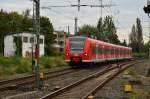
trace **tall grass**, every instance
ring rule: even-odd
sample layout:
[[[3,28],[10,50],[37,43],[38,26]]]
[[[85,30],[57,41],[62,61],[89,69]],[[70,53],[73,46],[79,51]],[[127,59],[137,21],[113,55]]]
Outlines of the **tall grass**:
[[[22,73],[31,72],[31,64],[29,60],[28,59],[24,59],[20,57],[14,56],[16,57],[5,58],[7,57],[0,57],[0,74],[3,75],[1,74],[6,75],[10,75],[18,73]]]
[[[65,61],[64,62],[64,58],[60,56],[53,57],[49,57],[43,56],[45,57],[41,57],[40,64],[44,66],[44,68],[47,68],[58,67],[67,65]]]
[[[31,73],[32,71],[32,66],[31,59],[27,59],[20,57],[16,56],[7,58],[6,57],[0,56],[0,77],[4,75],[11,75],[16,74],[27,73]],[[57,56],[53,57],[55,56],[49,57],[44,56],[40,58],[40,67],[41,69],[45,69],[61,66],[65,66],[66,64],[64,60],[64,57],[62,56]]]
[[[133,53],[133,56],[137,58],[148,58],[148,53]]]

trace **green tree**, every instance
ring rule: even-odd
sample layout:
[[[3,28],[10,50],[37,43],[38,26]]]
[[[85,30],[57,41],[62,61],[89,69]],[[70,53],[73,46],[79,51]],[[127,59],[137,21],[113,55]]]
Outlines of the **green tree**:
[[[129,36],[129,46],[132,47],[133,52],[136,52],[137,44],[136,32],[136,28],[134,24],[132,27],[131,34]]]
[[[125,39],[124,40],[122,43],[123,46],[127,46],[127,43]]]
[[[149,42],[148,42],[144,44],[143,49],[143,53],[144,51],[147,55],[148,57],[149,53]]]
[[[30,10],[28,8],[27,10],[23,12],[23,13],[22,26],[21,24],[22,28],[21,26],[21,31],[26,32],[33,32],[31,28],[33,28],[33,20],[30,14]]]
[[[100,17],[97,25],[98,33],[97,38],[100,40],[104,40],[102,41],[106,40],[103,38],[105,38],[103,32],[103,22],[101,21],[103,21],[101,17]]]
[[[8,24],[6,24],[7,20],[8,20],[7,15],[8,17],[8,14],[2,10],[0,12],[0,54],[3,54],[4,44],[4,35],[5,31],[8,32],[6,26],[8,26]]]
[[[8,13],[3,11],[2,9],[0,12],[0,54],[3,54],[4,44],[4,36],[9,34],[23,32],[28,32],[32,33],[34,31],[30,29],[33,28],[33,20],[31,15],[30,14],[30,10],[27,9],[23,14],[19,14],[16,12],[12,12]],[[45,37],[45,41],[46,49],[45,47],[46,54],[48,54],[49,55],[51,47],[52,44],[54,39],[53,34],[53,26],[49,19],[45,17],[41,17],[40,19],[41,23],[41,32]]]
[[[41,17],[40,20],[41,29],[41,33],[45,36],[45,51],[46,55],[51,55],[52,51],[53,53],[52,46],[52,45],[54,41],[54,34],[53,33],[54,29],[52,24],[49,19],[50,18],[45,17]]]
[[[116,33],[116,28],[114,24],[113,20],[111,16],[106,16],[104,20],[103,27],[103,31],[105,40],[104,41],[115,44],[120,44],[120,42]]]
[[[141,22],[139,18],[136,19],[136,23],[137,29],[136,30],[137,36],[136,34],[137,38],[137,51],[138,53],[142,52],[144,41],[143,40],[143,36],[142,29]]]
[[[89,25],[85,25],[87,24],[83,25],[80,29],[79,27],[79,33],[80,35],[84,35],[90,37],[94,37],[94,38],[98,36],[98,30],[95,26]]]
[[[143,38],[142,28],[140,19],[138,17],[136,20],[136,28],[134,24],[132,27],[131,34],[129,36],[129,44],[131,48],[132,46],[133,51],[139,53],[141,53],[143,50],[144,43]]]

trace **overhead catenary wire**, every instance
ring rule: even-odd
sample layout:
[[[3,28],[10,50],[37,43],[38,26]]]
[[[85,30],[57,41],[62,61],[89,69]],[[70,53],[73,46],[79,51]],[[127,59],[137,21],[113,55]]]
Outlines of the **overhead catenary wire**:
[[[66,3],[70,3],[66,5],[55,5],[45,6],[47,7],[43,6],[40,8],[45,9],[49,9],[53,12],[59,14],[57,15],[62,15],[64,17],[68,18],[72,20],[73,20],[75,19],[69,16],[63,14],[65,13],[62,13],[55,10],[53,10],[51,9],[56,7],[57,8],[62,8],[66,9],[64,8],[74,7],[78,7],[79,10],[79,7],[85,7],[96,8],[100,7],[103,8],[113,6],[117,6],[114,4],[104,4],[106,5],[102,4],[101,5],[93,4],[80,4],[80,0],[78,0],[78,4],[71,4],[73,3],[69,1],[71,0],[64,0],[68,2]],[[83,22],[82,20],[81,24]],[[69,6],[69,4],[70,4],[70,5]],[[79,13],[78,12],[78,14],[79,14]],[[78,17],[79,17],[79,16],[78,15]],[[94,19],[95,21],[95,18]],[[96,20],[97,20],[97,19],[96,18]]]
[[[53,12],[64,17],[69,19],[74,20],[74,18],[66,15],[63,13],[59,11],[52,9],[48,7],[47,8],[49,11],[50,9],[52,13]],[[43,10],[43,7],[42,8]]]

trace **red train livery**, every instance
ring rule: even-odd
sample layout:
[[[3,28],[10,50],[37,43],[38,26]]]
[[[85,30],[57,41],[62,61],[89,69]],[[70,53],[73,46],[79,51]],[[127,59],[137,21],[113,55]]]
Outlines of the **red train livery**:
[[[93,63],[98,62],[111,61],[116,60],[131,59],[132,57],[132,48],[116,45],[112,44],[97,40],[86,37],[76,36],[72,37],[69,37],[66,41],[65,55],[66,63],[67,61],[70,65],[78,63]]]

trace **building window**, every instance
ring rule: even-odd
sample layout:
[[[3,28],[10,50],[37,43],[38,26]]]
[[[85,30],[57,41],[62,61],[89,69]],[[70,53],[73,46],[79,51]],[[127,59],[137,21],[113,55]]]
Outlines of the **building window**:
[[[59,46],[63,46],[63,42],[61,40],[59,44],[61,45]]]
[[[40,42],[40,44],[43,44],[43,39],[41,37]]]
[[[34,40],[32,36],[30,39],[30,43],[33,43]]]
[[[28,41],[28,37],[23,37],[23,42],[27,43]]]

